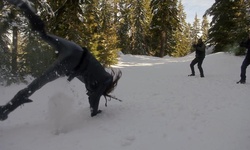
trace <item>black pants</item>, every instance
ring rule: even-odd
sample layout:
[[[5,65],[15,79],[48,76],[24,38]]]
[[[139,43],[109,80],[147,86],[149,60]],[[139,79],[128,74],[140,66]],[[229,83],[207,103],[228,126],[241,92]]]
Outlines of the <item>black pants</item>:
[[[249,64],[250,64],[250,60],[245,58],[241,66],[241,72],[240,77],[241,75],[241,81],[245,81],[246,79],[246,70]]]
[[[195,75],[194,65],[198,63],[198,68],[200,72],[200,76],[203,77],[204,77],[204,73],[203,70],[202,65],[204,58],[202,57],[197,57],[191,62],[190,66],[192,74]]]

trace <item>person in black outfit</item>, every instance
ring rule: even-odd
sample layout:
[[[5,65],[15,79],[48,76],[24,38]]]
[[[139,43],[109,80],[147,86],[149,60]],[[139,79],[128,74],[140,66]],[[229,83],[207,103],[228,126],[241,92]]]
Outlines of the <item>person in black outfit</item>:
[[[202,77],[203,79],[204,75],[204,74],[202,66],[203,61],[205,57],[205,49],[206,47],[202,40],[203,39],[199,39],[197,44],[194,44],[193,46],[195,49],[195,53],[196,53],[195,57],[191,63],[190,65],[191,71],[192,73],[188,76],[195,76],[195,74],[194,65],[198,63],[198,68],[200,72],[200,77]]]
[[[52,35],[46,33],[45,28],[44,22],[35,13],[33,8],[27,3],[20,0],[5,0],[11,3],[20,8],[24,13],[24,14],[29,20],[32,30],[38,32],[41,38],[46,42],[52,46],[58,53],[58,57],[55,61],[41,76],[37,78],[33,81],[25,88],[21,90],[6,104],[0,107],[0,120],[4,120],[8,118],[9,113],[15,110],[19,106],[26,103],[33,102],[29,98],[32,94],[38,90],[46,84],[60,77],[67,76],[69,81],[70,81],[75,77],[84,83],[87,90],[87,93],[89,100],[91,115],[92,117],[96,115],[102,111],[98,109],[99,105],[100,97],[103,96],[113,98],[115,98],[108,94],[113,91],[117,84],[121,76],[121,70],[115,72],[113,69],[111,73],[106,72],[105,68],[98,62],[94,56],[90,53],[88,49],[80,46],[75,43],[59,37]]]
[[[241,70],[240,79],[241,77],[240,81],[236,82],[238,83],[245,84],[246,80],[246,70],[248,66],[250,63],[250,33],[249,36],[247,40],[240,43],[240,47],[244,47],[248,49],[247,52],[247,53],[243,62],[242,61]]]

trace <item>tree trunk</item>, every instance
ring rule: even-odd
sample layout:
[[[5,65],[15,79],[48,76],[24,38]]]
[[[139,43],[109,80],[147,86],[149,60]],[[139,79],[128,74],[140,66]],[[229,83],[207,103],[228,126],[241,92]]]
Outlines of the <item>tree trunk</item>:
[[[166,43],[165,44],[166,40],[166,33],[167,32],[163,31],[161,33],[161,42],[160,53],[160,57],[164,57],[165,53]]]
[[[18,29],[15,25],[13,28],[13,41],[12,56],[12,72],[15,76],[17,72],[17,51],[18,45],[17,46],[18,41],[17,43],[18,39]]]

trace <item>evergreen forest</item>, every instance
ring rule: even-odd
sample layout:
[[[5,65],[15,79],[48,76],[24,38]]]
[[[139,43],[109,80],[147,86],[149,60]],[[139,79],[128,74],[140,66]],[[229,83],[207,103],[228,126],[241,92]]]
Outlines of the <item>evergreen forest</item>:
[[[244,55],[246,51],[238,46],[241,41],[248,37],[250,29],[250,0],[215,0],[214,4],[209,8],[205,10],[202,18],[195,17],[193,23],[186,22],[186,14],[181,0],[28,0],[45,23],[48,32],[72,41],[80,45],[88,48],[91,52],[104,66],[108,67],[117,63],[121,51],[124,54],[141,55],[145,55],[157,57],[171,56],[172,57],[183,57],[193,52],[192,45],[201,37],[208,47],[212,46],[215,52],[232,52],[237,55]],[[30,29],[28,21],[19,9],[12,6],[5,1],[1,0],[0,3],[0,84],[7,85],[24,81],[24,77],[28,75],[35,77],[39,76],[56,58],[56,53],[48,44],[44,42]]]

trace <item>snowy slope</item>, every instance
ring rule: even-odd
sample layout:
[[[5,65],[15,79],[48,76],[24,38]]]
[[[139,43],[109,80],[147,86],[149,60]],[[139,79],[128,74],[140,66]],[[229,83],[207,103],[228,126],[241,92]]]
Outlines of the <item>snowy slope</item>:
[[[13,112],[6,121],[0,123],[0,150],[113,150],[150,150],[155,149],[178,150],[250,150],[250,101],[249,96],[250,84],[250,77],[245,85],[239,85],[235,83],[239,79],[240,67],[244,57],[238,57],[225,53],[209,54],[204,61],[203,68],[204,68],[205,78],[199,78],[197,66],[196,69],[197,76],[193,77],[186,76],[190,73],[189,65],[194,56],[190,55],[182,58],[158,58],[143,56],[122,55],[119,65],[115,66],[122,70],[123,74],[117,88],[113,94],[117,97],[123,100],[123,102],[113,100],[108,102],[108,107],[104,106],[105,102],[103,97],[100,104],[103,113],[93,118],[90,117],[89,106],[85,91],[84,85],[76,79],[69,83],[64,77],[48,84],[31,96],[34,102],[26,105]],[[0,104],[5,104],[19,90],[26,86],[24,85],[12,85],[8,87],[0,87],[0,93],[1,97]],[[250,76],[250,68],[248,68],[247,75]]]

